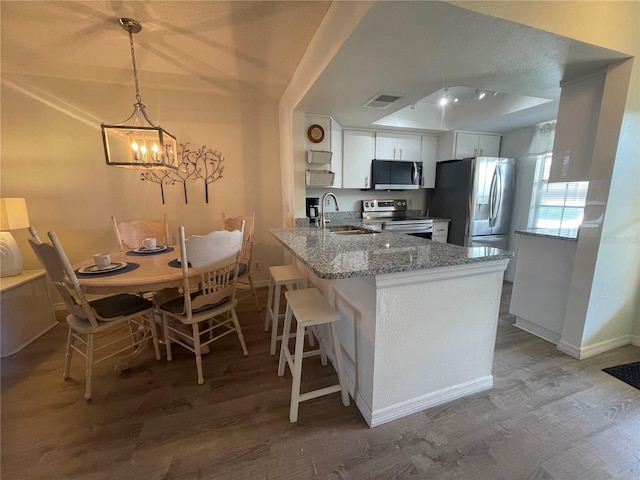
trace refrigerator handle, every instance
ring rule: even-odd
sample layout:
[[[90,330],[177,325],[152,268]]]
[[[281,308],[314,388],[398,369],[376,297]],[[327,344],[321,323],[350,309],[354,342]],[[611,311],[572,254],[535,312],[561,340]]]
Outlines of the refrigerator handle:
[[[496,190],[498,166],[497,165],[492,178],[490,187],[489,200],[489,226],[492,228],[495,224],[496,215],[495,211],[496,201]]]
[[[497,177],[496,190],[496,203],[494,213],[493,225],[494,227],[499,216],[502,203],[503,190],[504,188],[502,171],[499,163],[496,168]]]

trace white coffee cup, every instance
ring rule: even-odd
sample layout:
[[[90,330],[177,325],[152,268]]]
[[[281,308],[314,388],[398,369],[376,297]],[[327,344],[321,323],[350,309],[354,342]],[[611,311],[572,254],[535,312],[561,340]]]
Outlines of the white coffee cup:
[[[109,255],[107,254],[96,254],[92,257],[94,258],[94,262],[97,268],[99,269],[103,269],[109,267],[111,264],[111,260]]]
[[[145,249],[150,250],[156,249],[157,245],[157,242],[156,238],[145,238],[142,243]]]

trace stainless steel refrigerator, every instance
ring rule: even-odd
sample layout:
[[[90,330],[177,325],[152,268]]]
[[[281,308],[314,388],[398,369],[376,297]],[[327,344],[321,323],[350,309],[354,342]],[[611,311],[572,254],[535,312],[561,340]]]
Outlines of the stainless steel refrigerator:
[[[516,159],[492,157],[477,157],[460,160],[450,160],[437,163],[436,170],[436,187],[429,206],[429,216],[450,219],[448,242],[462,246],[490,246],[504,249],[508,247],[510,221],[515,197],[516,175]]]

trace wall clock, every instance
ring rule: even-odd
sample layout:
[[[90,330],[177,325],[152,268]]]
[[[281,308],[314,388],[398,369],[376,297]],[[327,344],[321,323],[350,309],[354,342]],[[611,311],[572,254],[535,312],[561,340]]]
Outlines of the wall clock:
[[[319,143],[323,141],[325,135],[324,130],[321,125],[316,124],[312,124],[314,125],[309,126],[307,133],[309,140],[314,143]]]

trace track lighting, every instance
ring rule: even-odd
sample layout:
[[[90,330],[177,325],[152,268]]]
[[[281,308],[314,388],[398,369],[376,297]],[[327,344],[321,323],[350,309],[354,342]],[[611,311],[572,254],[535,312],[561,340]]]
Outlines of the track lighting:
[[[482,100],[486,95],[486,92],[481,90],[476,89],[476,95],[478,99],[478,100]]]

